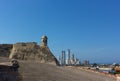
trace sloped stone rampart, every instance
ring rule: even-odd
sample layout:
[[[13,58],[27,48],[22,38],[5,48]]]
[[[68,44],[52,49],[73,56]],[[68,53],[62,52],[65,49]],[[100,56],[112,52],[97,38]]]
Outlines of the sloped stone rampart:
[[[0,56],[5,57],[9,57],[9,55],[13,47],[13,44],[0,44]]]
[[[48,47],[49,46],[40,46],[36,44],[38,43],[32,42],[30,43],[17,43],[13,45],[13,48],[9,57],[11,59],[27,60],[37,60],[41,62],[42,63],[49,63],[56,64],[57,63],[58,64],[57,60]]]

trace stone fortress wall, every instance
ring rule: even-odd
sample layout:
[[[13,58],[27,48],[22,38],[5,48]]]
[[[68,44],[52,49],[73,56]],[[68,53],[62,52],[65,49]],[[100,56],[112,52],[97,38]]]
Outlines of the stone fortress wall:
[[[9,55],[13,47],[13,44],[0,44],[0,56],[7,57],[9,57]]]
[[[48,40],[47,36],[42,36],[41,42],[40,46],[39,44],[38,46],[36,42],[25,42],[27,43],[23,42],[19,42],[15,44],[12,45],[12,43],[9,47],[9,45],[6,47],[10,49],[5,51],[8,51],[5,53],[5,52],[2,54],[0,51],[0,56],[3,55],[5,56],[10,58],[11,59],[27,60],[34,60],[38,61],[42,63],[46,63],[57,64],[58,65],[59,64],[57,60],[50,50],[48,46],[47,45],[47,40]],[[5,50],[5,48],[3,48],[4,46],[1,46],[0,49],[2,49],[2,48]]]
[[[15,50],[20,49],[31,49],[37,46],[37,43],[35,42],[26,42],[28,43],[22,42],[18,42],[20,43],[13,44],[13,49],[17,49]]]
[[[13,44],[13,48],[9,57],[11,60],[13,58],[23,60],[29,60],[27,59],[31,60],[36,58],[33,56],[37,55],[35,54],[39,52],[36,51],[38,46],[36,42],[25,42],[27,43],[23,42],[19,42],[15,44]]]

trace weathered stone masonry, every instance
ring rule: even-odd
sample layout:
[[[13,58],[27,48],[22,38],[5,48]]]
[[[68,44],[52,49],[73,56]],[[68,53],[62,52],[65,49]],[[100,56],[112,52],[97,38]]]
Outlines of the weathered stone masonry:
[[[42,63],[45,63],[58,64],[58,62],[54,55],[52,53],[47,45],[48,38],[46,37],[48,36],[42,36],[41,44],[39,45],[38,46],[36,42],[30,42],[24,43],[24,42],[13,44],[13,47],[11,44],[11,48],[8,53],[9,53],[9,54],[5,56],[9,56],[10,59],[14,59],[27,60],[34,60],[38,61]]]

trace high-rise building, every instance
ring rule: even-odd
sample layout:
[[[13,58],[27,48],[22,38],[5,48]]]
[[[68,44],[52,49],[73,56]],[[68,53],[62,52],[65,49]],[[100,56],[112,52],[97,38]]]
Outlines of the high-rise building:
[[[75,57],[74,59],[74,54],[72,54],[72,58],[71,58],[74,62]]]
[[[60,65],[71,65],[69,66],[74,65],[80,65],[80,63],[79,59],[75,58],[74,54],[71,54],[70,49],[69,49],[65,52],[66,51],[62,51],[62,56],[63,57],[59,58],[59,61]]]
[[[70,49],[68,49],[67,53],[68,51],[68,59],[70,59]]]
[[[80,60],[76,58],[75,59],[75,65],[80,65]]]
[[[65,51],[62,51],[62,65],[66,65],[66,58]]]
[[[66,59],[66,65],[68,65],[68,59]]]
[[[71,65],[71,58],[70,49],[67,50],[68,56],[68,65]]]
[[[71,54],[70,59],[71,66],[72,65],[76,64],[75,63],[74,59],[75,61],[74,56],[74,54]]]

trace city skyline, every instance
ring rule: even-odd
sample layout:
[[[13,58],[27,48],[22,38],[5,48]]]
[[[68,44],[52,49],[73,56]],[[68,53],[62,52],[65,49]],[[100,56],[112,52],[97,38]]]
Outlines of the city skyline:
[[[62,0],[58,1],[54,0],[22,0],[18,1],[14,0],[1,0],[0,3],[0,38],[0,43],[11,43],[13,44],[17,42],[36,42],[40,45],[41,36],[45,34],[48,38],[48,45],[54,55],[57,56],[61,54],[61,50],[66,49],[71,49],[75,56],[82,60],[90,59],[90,62],[102,63],[120,63],[120,36],[120,8],[120,1],[118,0],[115,1],[111,0],[102,0],[98,1],[94,0],[87,0],[83,1],[75,0]]]
[[[76,57],[75,57],[73,53],[71,53],[70,49],[67,49],[67,51],[62,50],[62,51],[61,55],[57,56],[57,59],[60,65],[66,66],[67,64],[68,66],[75,65],[81,65],[81,61],[81,60]],[[89,65],[89,63],[82,63],[82,64],[87,65]]]

